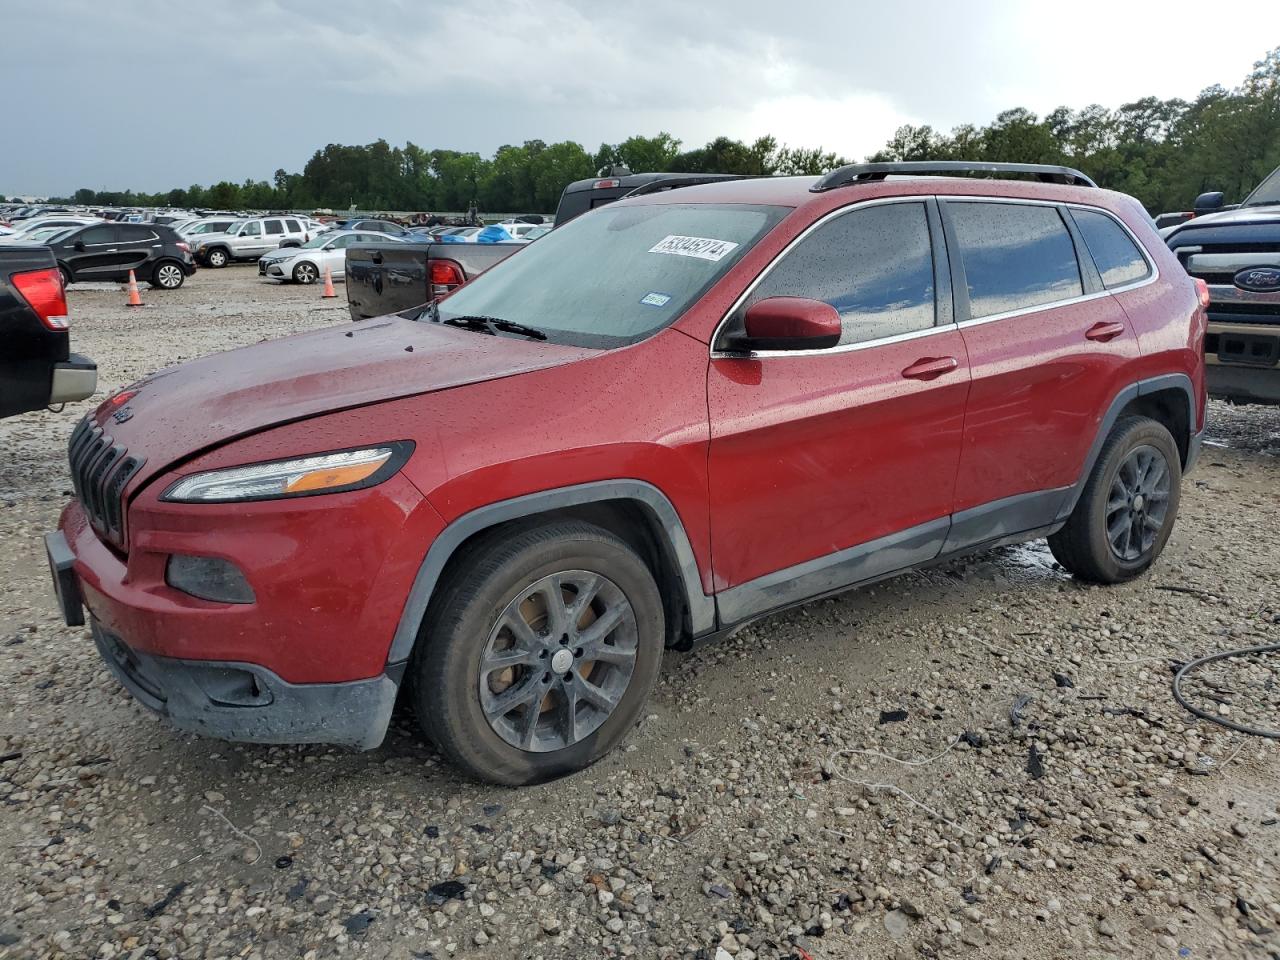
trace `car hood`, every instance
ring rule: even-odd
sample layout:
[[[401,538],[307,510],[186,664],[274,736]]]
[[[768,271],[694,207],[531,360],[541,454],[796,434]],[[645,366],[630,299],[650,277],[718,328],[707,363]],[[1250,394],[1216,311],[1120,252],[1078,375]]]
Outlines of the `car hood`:
[[[137,383],[102,404],[93,415],[109,436],[146,462],[137,479],[141,484],[166,467],[229,441],[281,424],[370,404],[511,376],[597,355],[589,349],[484,334],[391,316],[279,339],[218,354],[165,369]]]
[[[1198,216],[1180,226],[1184,227],[1255,223],[1263,223],[1280,222],[1280,206],[1272,205],[1245,207]]]

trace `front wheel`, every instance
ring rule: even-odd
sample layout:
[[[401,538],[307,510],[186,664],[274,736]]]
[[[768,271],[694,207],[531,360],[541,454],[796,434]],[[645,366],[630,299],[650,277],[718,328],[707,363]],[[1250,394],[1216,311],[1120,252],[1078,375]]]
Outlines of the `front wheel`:
[[[221,268],[226,266],[229,261],[229,255],[225,250],[219,249],[214,249],[206,254],[206,261],[211,268]]]
[[[293,278],[297,283],[307,285],[315,283],[318,277],[318,271],[316,266],[309,262],[304,261],[295,266],[293,273]]]
[[[64,265],[59,265],[58,269],[61,277],[64,289],[73,282],[73,278],[69,269]]]
[[[152,287],[167,290],[176,290],[183,285],[185,278],[185,273],[179,265],[172,261],[163,261],[155,268],[151,282]]]
[[[1062,566],[1081,580],[1114,585],[1145,573],[1162,551],[1172,532],[1180,499],[1181,463],[1179,452],[1171,433],[1161,423],[1143,416],[1128,416],[1117,422],[1102,449],[1071,516],[1063,528],[1048,538],[1052,553]]]
[[[634,725],[659,672],[665,634],[662,600],[648,566],[628,545],[602,528],[571,520],[481,542],[440,583],[411,664],[411,698],[424,731],[454,763],[479,779],[509,785],[535,783],[579,770],[606,755]]]

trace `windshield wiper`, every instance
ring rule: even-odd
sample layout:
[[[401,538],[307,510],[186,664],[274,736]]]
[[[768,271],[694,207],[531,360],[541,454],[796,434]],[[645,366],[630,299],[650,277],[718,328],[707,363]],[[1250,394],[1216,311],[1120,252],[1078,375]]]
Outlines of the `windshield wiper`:
[[[521,335],[537,340],[546,340],[547,336],[543,331],[515,322],[496,317],[477,315],[467,315],[438,319],[439,315],[437,309],[435,322],[491,334],[492,335],[499,331]]]

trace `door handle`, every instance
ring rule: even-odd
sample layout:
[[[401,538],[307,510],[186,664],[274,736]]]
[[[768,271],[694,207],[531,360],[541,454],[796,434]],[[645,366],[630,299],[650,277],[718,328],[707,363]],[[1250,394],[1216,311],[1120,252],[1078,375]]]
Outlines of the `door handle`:
[[[1086,331],[1085,337],[1092,341],[1107,342],[1121,335],[1126,331],[1123,323],[1115,321],[1103,321],[1095,324]]]
[[[918,360],[903,370],[901,375],[905,378],[920,380],[932,380],[958,368],[958,360],[954,357],[930,358],[926,357]]]

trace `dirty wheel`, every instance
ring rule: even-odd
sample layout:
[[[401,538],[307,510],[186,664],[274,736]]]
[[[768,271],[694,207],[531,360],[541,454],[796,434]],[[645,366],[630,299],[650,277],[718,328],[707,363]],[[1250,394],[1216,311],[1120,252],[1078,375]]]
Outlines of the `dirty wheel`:
[[[307,285],[315,283],[318,277],[318,272],[316,266],[308,262],[301,262],[293,269],[293,278],[296,283]]]
[[[1161,553],[1172,531],[1180,498],[1181,464],[1179,452],[1171,434],[1161,423],[1145,417],[1130,415],[1117,423],[1104,446],[1078,502],[1066,525],[1048,539],[1055,558],[1069,571],[1081,579],[1102,583],[1119,583],[1142,574]]]
[[[206,259],[209,266],[213,268],[218,268],[225,267],[229,261],[229,257],[226,251],[221,249],[214,249],[206,254]]]
[[[641,558],[617,537],[588,523],[564,522],[482,542],[460,561],[440,584],[411,666],[412,698],[425,731],[455,763],[481,779],[510,785],[536,782],[575,771],[601,758],[624,736],[636,720],[659,670],[664,634],[662,604],[652,574]]]

